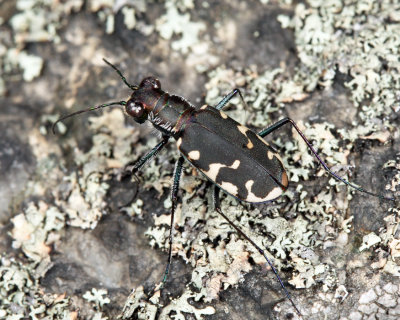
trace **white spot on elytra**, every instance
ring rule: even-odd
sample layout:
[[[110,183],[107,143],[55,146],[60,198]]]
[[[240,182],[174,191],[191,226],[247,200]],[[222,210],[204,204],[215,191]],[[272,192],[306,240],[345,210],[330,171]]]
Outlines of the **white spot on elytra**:
[[[271,160],[273,160],[274,156],[283,166],[283,162],[281,158],[278,153],[268,150],[267,153],[268,158]]]
[[[274,154],[274,155],[281,163],[283,167],[283,163],[282,159],[279,154],[275,153]]]
[[[223,119],[227,119],[228,117],[228,115],[221,111],[220,110],[220,114]]]
[[[244,126],[240,125],[238,125],[238,130],[244,135],[245,135],[248,140],[248,144],[247,142],[246,146],[248,149],[252,149],[254,146],[254,144],[252,142],[247,136],[246,132],[249,131],[250,131],[250,129]]]
[[[240,163],[240,161],[239,160],[235,160],[231,166],[228,166],[224,164],[218,163],[213,163],[209,165],[209,169],[210,168],[208,171],[204,171],[204,174],[210,179],[214,181],[215,181],[220,169],[223,168],[227,168],[236,169],[239,167]]]
[[[193,150],[195,151],[190,151],[188,154],[188,158],[191,160],[198,160],[200,157],[200,152],[197,150]]]
[[[280,187],[276,187],[269,192],[264,198],[257,197],[254,193],[251,192],[251,189],[254,183],[254,180],[250,180],[246,182],[245,186],[248,192],[248,195],[246,199],[243,200],[254,203],[267,201],[272,200],[278,197],[282,194],[282,190]]]
[[[215,181],[221,167],[226,167],[226,165],[219,163],[213,163],[209,165],[210,170],[203,172],[213,181]]]
[[[203,110],[207,109],[208,105],[204,105],[199,109],[202,110]]]
[[[239,160],[235,160],[233,164],[228,168],[237,169],[239,167],[240,163],[240,161]]]
[[[220,185],[221,188],[227,192],[234,196],[236,196],[238,192],[238,190],[237,186],[233,185],[232,183],[226,182],[222,182]]]
[[[177,147],[180,148],[180,146],[182,143],[182,138],[180,137],[177,141]]]
[[[246,132],[251,129],[249,129],[246,127],[242,125],[238,125],[238,128],[241,133],[245,135],[246,135]]]

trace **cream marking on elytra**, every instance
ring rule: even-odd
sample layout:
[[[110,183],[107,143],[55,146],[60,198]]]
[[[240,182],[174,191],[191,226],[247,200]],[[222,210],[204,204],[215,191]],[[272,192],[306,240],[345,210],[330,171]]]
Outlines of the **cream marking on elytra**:
[[[192,150],[194,151],[190,151],[188,154],[188,158],[192,160],[199,160],[200,156],[200,152],[197,150]]]
[[[179,149],[182,143],[182,138],[180,137],[177,141],[177,145],[178,149]]]
[[[208,105],[204,104],[206,105],[204,105],[199,109],[202,110],[203,110],[207,109]]]
[[[268,159],[273,160],[274,157],[276,157],[278,161],[282,164],[283,164],[282,158],[281,158],[279,154],[273,151],[268,150],[267,153]]]
[[[220,110],[220,114],[223,119],[227,119],[228,117],[228,115],[221,111]]]
[[[254,185],[254,180],[250,180],[246,182],[245,186],[248,192],[248,195],[246,199],[245,200],[249,202],[253,202],[255,203],[259,202],[263,202],[267,201],[272,200],[278,197],[282,194],[282,189],[279,187],[277,187],[273,189],[268,193],[266,197],[262,198],[258,197],[253,193],[251,191],[253,183]]]
[[[221,188],[230,194],[234,196],[237,196],[238,192],[238,187],[231,183],[227,182],[222,182],[220,185]]]
[[[239,160],[235,160],[231,166],[228,166],[224,164],[218,163],[213,163],[209,165],[210,170],[202,172],[210,179],[214,181],[215,181],[221,168],[227,168],[236,169],[239,167],[240,163],[240,161]]]
[[[238,125],[237,128],[238,126],[239,131],[247,137],[246,132],[250,130],[246,127],[242,125]]]
[[[250,130],[246,127],[242,125],[238,125],[238,128],[240,132],[244,135],[245,135],[248,140],[248,144],[247,142],[246,146],[248,149],[252,149],[254,146],[254,144],[252,142],[247,136],[246,132]],[[264,142],[265,144],[264,140],[260,139]]]
[[[275,157],[279,160],[281,164],[283,164],[283,160],[282,159],[278,153],[273,153]]]
[[[213,163],[209,165],[209,169],[210,168],[208,171],[204,171],[204,174],[209,177],[212,181],[215,181],[220,169],[220,168],[224,167],[228,167],[226,165],[219,163]]]
[[[230,166],[229,167],[229,168],[236,169],[238,168],[240,164],[240,160],[235,160],[233,164]]]

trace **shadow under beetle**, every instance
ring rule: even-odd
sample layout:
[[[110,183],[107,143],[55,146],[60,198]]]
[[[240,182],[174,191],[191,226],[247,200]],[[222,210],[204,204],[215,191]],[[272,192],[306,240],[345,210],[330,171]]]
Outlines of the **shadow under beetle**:
[[[241,236],[253,245],[265,259],[273,271],[285,294],[298,314],[302,316],[273,265],[261,248],[252,240],[221,211],[219,201],[219,193],[220,189],[241,201],[252,203],[261,203],[268,202],[280,196],[287,189],[289,181],[280,157],[276,152],[263,138],[285,124],[291,124],[302,138],[324,169],[336,179],[359,191],[381,199],[394,201],[395,199],[367,191],[362,188],[352,184],[331,171],[292,119],[285,118],[257,133],[240,124],[221,111],[226,104],[238,93],[244,104],[243,97],[239,89],[235,89],[227,95],[214,107],[206,105],[197,109],[182,97],[175,95],[171,95],[161,89],[160,81],[154,77],[148,77],[142,80],[139,86],[130,84],[116,66],[104,59],[103,60],[116,71],[123,81],[133,92],[129,100],[108,103],[78,111],[62,117],[53,124],[53,133],[57,123],[78,114],[114,105],[124,106],[126,113],[138,123],[150,121],[156,129],[162,133],[162,141],[143,157],[132,165],[126,167],[128,174],[133,175],[162,150],[171,138],[175,138],[180,155],[175,165],[171,198],[172,202],[169,238],[169,250],[168,261],[160,289],[164,287],[171,266],[174,217],[183,162],[186,160],[210,180],[214,185],[214,208]]]

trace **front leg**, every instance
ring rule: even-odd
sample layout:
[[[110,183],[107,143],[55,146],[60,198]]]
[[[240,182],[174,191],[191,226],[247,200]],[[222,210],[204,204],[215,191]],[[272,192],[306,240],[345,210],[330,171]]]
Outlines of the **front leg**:
[[[127,164],[120,174],[118,178],[120,181],[132,176],[139,185],[139,179],[136,174],[143,166],[157,155],[165,146],[168,142],[170,136],[163,136],[163,140],[160,142],[150,151],[143,157],[137,161],[132,164]],[[137,187],[130,201],[119,207],[121,208],[125,207],[132,203],[136,197],[138,192],[138,188]]]
[[[157,144],[157,145],[144,156],[132,164],[130,164],[126,165],[122,173],[121,177],[122,179],[132,175],[136,178],[135,174],[148,162],[156,156],[165,146],[168,143],[170,136],[163,136],[163,140]]]
[[[236,88],[233,90],[224,97],[215,107],[218,111],[219,110],[223,109],[228,102],[237,94],[239,94],[240,97],[242,102],[246,109],[247,109],[247,105],[240,90]]]

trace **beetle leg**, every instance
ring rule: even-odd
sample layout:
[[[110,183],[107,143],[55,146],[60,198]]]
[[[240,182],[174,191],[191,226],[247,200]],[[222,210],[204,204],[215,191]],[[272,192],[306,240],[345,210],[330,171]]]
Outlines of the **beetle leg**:
[[[128,177],[134,176],[133,177],[137,183],[138,185],[139,183],[139,179],[136,174],[144,165],[158,154],[167,143],[169,139],[169,136],[164,136],[162,141],[160,142],[150,151],[143,157],[137,161],[132,164],[129,164],[125,166],[125,167],[120,174],[119,179],[122,180]],[[126,203],[119,207],[122,208],[128,206],[129,204],[133,202],[137,195],[139,188],[137,187],[131,199]]]
[[[213,201],[214,211],[215,209],[218,213],[218,210],[220,210],[220,201],[219,194],[220,188],[215,185],[214,183],[213,188]]]
[[[224,97],[215,107],[217,110],[221,110],[236,94],[239,94],[240,98],[241,98],[242,102],[246,109],[247,109],[247,105],[240,90],[237,88],[236,88],[233,90]]]
[[[284,118],[267,128],[263,130],[258,133],[262,138],[274,131],[278,129],[282,126],[288,123],[292,125],[304,141],[308,147],[317,159],[318,161],[328,173],[336,179],[353,188],[361,192],[378,198],[384,200],[388,200],[395,201],[395,199],[390,197],[385,197],[385,196],[373,193],[355,185],[342,178],[332,171],[330,169],[324,161],[320,157],[315,150],[312,145],[305,136],[292,119],[288,118]]]
[[[135,179],[137,179],[135,175],[144,165],[158,154],[167,143],[169,140],[170,136],[163,136],[163,140],[160,142],[151,150],[144,156],[140,159],[132,164],[129,164],[125,166],[124,171],[122,175],[122,178],[133,175],[135,176]]]
[[[294,308],[300,317],[302,316],[292,299],[277,271],[263,250],[238,227],[224,214],[220,208],[219,191],[220,188],[214,185],[214,191],[213,195],[214,209],[234,228],[239,235],[250,243],[266,260],[268,264],[273,271],[285,294],[287,298],[291,303]]]
[[[170,228],[169,237],[169,249],[168,260],[166,268],[160,289],[161,290],[165,285],[171,264],[172,258],[172,248],[173,238],[174,224],[174,220],[175,210],[177,205],[179,186],[182,170],[182,166],[184,161],[184,157],[180,156],[175,165],[173,180],[173,184],[171,192],[171,203],[172,201],[171,212]]]

